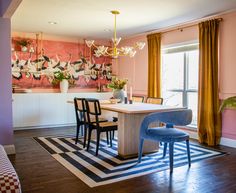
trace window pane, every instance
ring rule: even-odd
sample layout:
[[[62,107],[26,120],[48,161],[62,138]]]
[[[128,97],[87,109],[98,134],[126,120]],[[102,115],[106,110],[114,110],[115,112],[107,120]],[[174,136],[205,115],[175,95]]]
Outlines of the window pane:
[[[198,94],[195,92],[190,92],[187,94],[188,98],[188,108],[192,110],[193,114],[192,122],[191,124],[195,126],[197,125],[197,110],[198,98]]]
[[[166,91],[162,93],[163,95],[164,101],[163,101],[165,105],[172,106],[176,106],[181,107],[183,106],[182,99],[182,94],[183,96],[182,92],[174,92]]]
[[[183,82],[184,74],[183,76],[184,70],[184,53],[173,53],[171,54],[165,54],[163,55],[162,70],[162,89],[165,90],[179,89],[183,89]]]
[[[188,61],[189,61],[188,66],[188,89],[196,89],[197,91],[198,87],[198,66],[199,66],[198,62],[199,58],[198,59],[199,55],[199,54],[198,50],[194,50],[196,51],[189,51],[188,54],[188,58],[189,56]]]
[[[172,49],[173,50],[166,50],[162,55],[162,96],[164,100],[163,103],[166,105],[181,107],[184,105],[193,110],[193,117],[191,125],[196,126],[197,124],[197,102],[198,104],[197,96],[197,92],[192,92],[198,89],[198,82],[199,50],[188,50],[190,49],[183,50],[182,48],[181,52],[176,52]]]

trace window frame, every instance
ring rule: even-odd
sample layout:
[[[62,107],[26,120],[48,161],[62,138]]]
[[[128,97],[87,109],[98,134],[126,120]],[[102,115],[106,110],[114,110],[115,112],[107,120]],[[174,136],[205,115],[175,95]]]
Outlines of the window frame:
[[[183,53],[184,60],[183,69],[183,88],[181,89],[169,89],[165,91],[171,92],[182,93],[182,101],[183,107],[188,107],[188,93],[198,93],[198,89],[189,89],[189,80],[188,82],[189,74],[189,53],[187,53],[191,51],[195,51],[199,50],[199,43],[195,41],[195,42],[188,43],[184,43],[173,45],[171,45],[162,49],[162,59],[163,61],[164,54],[179,53]],[[196,126],[197,125],[193,124],[188,125],[192,128],[196,128]]]

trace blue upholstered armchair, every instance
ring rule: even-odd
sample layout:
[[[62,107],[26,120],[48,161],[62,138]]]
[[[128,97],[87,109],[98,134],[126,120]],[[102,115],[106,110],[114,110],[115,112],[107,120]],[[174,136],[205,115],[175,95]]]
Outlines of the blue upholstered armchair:
[[[163,142],[164,144],[163,158],[166,154],[167,145],[169,144],[169,148],[170,168],[170,172],[174,171],[173,170],[173,157],[174,143],[177,142],[186,141],[187,150],[189,166],[190,168],[191,164],[190,152],[189,143],[189,137],[188,133],[185,132],[178,129],[174,128],[174,125],[183,126],[190,124],[192,120],[192,110],[188,109],[182,109],[184,110],[179,110],[167,112],[159,112],[150,114],[146,116],[142,122],[140,129],[139,155],[138,161],[140,164],[142,156],[142,152],[144,140],[150,140],[152,141]],[[166,124],[164,127],[149,127],[151,123],[155,123],[156,122],[162,122]]]

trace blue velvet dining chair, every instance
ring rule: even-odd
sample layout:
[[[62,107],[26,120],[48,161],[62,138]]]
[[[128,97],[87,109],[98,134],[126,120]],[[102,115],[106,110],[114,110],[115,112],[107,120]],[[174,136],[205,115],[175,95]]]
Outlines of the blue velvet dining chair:
[[[174,125],[183,126],[190,124],[192,120],[192,110],[188,109],[184,109],[182,110],[178,110],[166,112],[160,112],[152,113],[146,116],[142,122],[140,128],[140,133],[139,150],[138,161],[140,164],[142,157],[142,153],[144,140],[149,140],[153,141],[162,142],[164,143],[163,157],[165,157],[168,143],[169,145],[169,154],[170,170],[171,174],[173,170],[173,164],[174,144],[175,142],[179,142],[186,141],[188,159],[189,167],[191,166],[190,150],[189,143],[189,137],[188,133],[185,132],[178,129],[174,128]],[[160,122],[165,123],[165,127],[150,127],[148,126],[152,123],[155,123]]]

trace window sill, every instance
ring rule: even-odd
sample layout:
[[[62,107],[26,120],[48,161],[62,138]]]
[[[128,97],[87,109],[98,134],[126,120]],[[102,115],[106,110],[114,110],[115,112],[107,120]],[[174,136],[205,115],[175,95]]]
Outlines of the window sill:
[[[177,128],[190,131],[197,132],[197,126],[193,125],[190,125],[186,126],[176,126],[176,128]]]

